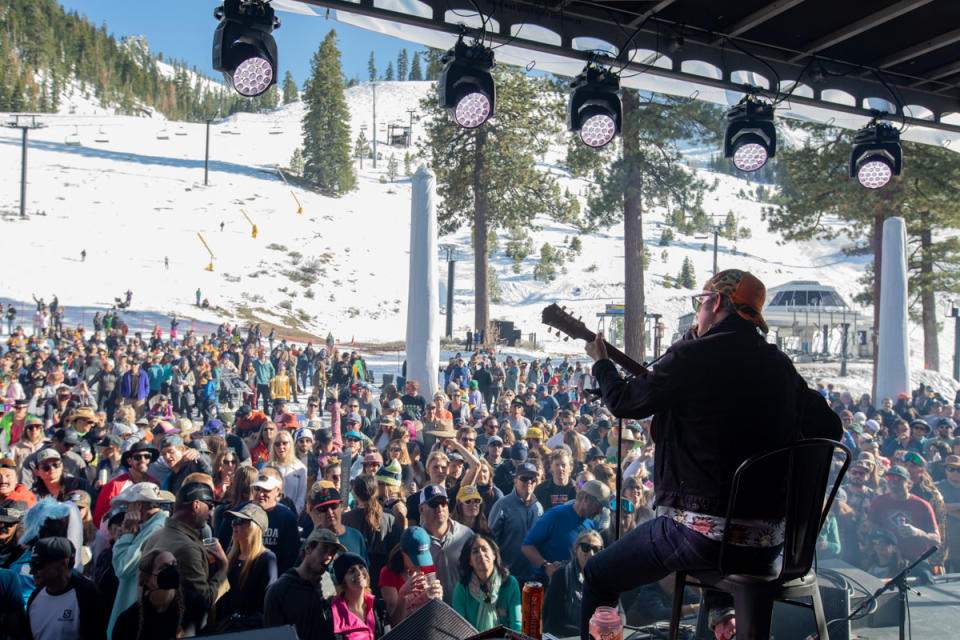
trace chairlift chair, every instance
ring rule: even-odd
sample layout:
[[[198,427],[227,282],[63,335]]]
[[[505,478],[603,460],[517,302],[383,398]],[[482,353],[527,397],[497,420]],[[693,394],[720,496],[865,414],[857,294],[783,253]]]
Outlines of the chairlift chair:
[[[75,126],[75,131],[67,136],[65,140],[66,145],[74,146],[78,146],[82,143],[79,134],[79,130],[78,126]]]
[[[174,133],[175,136],[187,136],[188,134],[184,126],[180,125],[181,126],[178,126]]]
[[[98,131],[95,137],[94,142],[99,143],[109,143],[109,138],[105,132],[102,126],[98,130]]]
[[[156,135],[156,140],[169,140],[169,133],[166,127],[162,128]]]
[[[269,135],[280,135],[283,133],[283,129],[278,122],[275,122],[269,131]]]

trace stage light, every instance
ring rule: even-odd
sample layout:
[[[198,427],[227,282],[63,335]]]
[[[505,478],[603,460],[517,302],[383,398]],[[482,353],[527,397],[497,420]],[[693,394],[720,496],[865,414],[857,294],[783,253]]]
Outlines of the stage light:
[[[850,177],[856,177],[862,186],[872,189],[877,189],[887,185],[893,176],[900,175],[902,167],[902,152],[899,131],[890,125],[874,121],[855,134],[850,163]]]
[[[457,123],[464,128],[472,129],[481,125],[493,115],[495,106],[495,85],[490,73],[494,65],[494,55],[491,49],[479,43],[468,45],[461,39],[442,57],[443,67],[438,83],[439,106],[452,112]]]
[[[609,143],[621,131],[622,107],[619,94],[620,86],[619,75],[590,62],[570,84],[571,93],[567,106],[567,127],[569,131],[578,132],[583,143],[594,148],[599,148]]]
[[[746,172],[756,171],[765,165],[768,159],[776,155],[776,133],[773,121],[773,106],[752,96],[747,96],[726,113],[727,123],[724,136],[724,157],[733,159],[734,164],[738,170]]]
[[[225,79],[242,95],[249,97],[261,95],[277,82],[278,59],[276,43],[271,35],[272,31],[280,26],[279,20],[275,17],[273,8],[263,0],[225,0],[224,4],[214,11],[214,17],[220,21],[215,31],[213,46],[213,68],[224,73]]]

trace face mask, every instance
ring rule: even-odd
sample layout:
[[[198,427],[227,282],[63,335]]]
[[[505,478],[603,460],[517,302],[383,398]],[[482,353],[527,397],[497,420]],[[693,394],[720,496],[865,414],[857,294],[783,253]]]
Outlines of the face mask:
[[[180,577],[178,565],[169,565],[160,571],[156,576],[158,589],[165,590],[177,589],[180,584]]]
[[[485,494],[489,492],[491,484],[479,484],[481,485],[477,485],[478,492],[482,494]]]

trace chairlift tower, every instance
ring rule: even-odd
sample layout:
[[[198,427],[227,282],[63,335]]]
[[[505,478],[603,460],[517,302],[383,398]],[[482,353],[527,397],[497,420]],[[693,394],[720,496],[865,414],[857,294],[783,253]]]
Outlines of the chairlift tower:
[[[20,217],[26,217],[27,164],[28,134],[28,130],[43,128],[48,125],[37,121],[37,116],[32,116],[13,114],[14,120],[7,122],[6,126],[10,128],[19,128],[22,132],[21,186],[20,203]]]

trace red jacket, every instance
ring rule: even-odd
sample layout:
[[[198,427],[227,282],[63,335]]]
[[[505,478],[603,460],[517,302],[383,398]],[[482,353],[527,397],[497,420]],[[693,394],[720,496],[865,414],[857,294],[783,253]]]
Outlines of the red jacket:
[[[93,512],[93,521],[98,527],[104,514],[108,512],[110,508],[110,501],[122,491],[126,487],[128,482],[131,482],[129,473],[124,473],[107,482],[101,489]],[[147,476],[146,481],[159,485],[160,483],[151,477]]]

